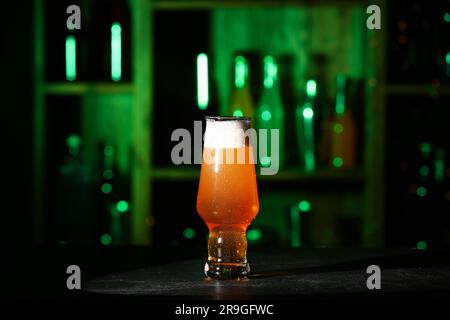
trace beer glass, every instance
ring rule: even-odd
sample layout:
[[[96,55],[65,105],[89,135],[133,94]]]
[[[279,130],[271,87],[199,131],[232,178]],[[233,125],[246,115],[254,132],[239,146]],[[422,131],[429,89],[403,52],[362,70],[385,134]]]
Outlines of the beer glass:
[[[247,248],[246,229],[258,213],[259,206],[252,141],[246,133],[251,127],[251,119],[247,117],[206,117],[206,129],[204,139],[204,146],[197,201],[197,211],[209,228],[208,253],[208,259],[205,265],[205,275],[212,278],[223,279],[245,278],[250,270],[246,255]]]

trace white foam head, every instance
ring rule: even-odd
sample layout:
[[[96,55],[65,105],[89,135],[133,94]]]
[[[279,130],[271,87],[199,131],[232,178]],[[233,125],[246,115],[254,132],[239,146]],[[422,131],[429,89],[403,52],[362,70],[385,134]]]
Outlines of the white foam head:
[[[206,127],[204,139],[204,147],[211,148],[241,148],[245,147],[245,131],[250,128],[250,118],[219,117],[206,117]]]

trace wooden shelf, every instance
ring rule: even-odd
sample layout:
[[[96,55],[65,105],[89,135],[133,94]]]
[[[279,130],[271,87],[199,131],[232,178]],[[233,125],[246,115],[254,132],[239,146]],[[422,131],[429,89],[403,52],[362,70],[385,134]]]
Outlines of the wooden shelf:
[[[287,169],[278,173],[278,174],[270,176],[257,176],[262,181],[273,181],[294,182],[296,181],[301,182],[334,183],[346,183],[350,182],[361,183],[364,181],[364,175],[363,170],[359,169],[333,169],[325,169],[317,170],[313,172],[305,172],[304,170],[292,169]]]
[[[387,94],[408,95],[450,95],[450,85],[446,84],[445,85],[435,86],[431,84],[386,84],[385,89]]]
[[[333,170],[334,169],[318,170],[310,173],[302,170],[294,169],[288,169],[279,172],[275,175],[265,176],[258,175],[258,180],[266,182],[266,181],[273,182],[295,182],[338,183],[364,183],[364,173],[362,169],[355,169]],[[193,168],[155,168],[151,169],[150,178],[154,180],[168,181],[195,180],[199,178],[200,170],[200,166]]]
[[[193,180],[198,179],[200,172],[200,166],[196,167],[182,168],[154,168],[150,170],[150,178],[154,180],[171,180],[175,181],[186,180]]]
[[[44,91],[46,94],[61,95],[80,95],[88,93],[133,93],[133,85],[130,83],[112,83],[104,82],[100,83],[78,82],[46,82],[44,85]]]

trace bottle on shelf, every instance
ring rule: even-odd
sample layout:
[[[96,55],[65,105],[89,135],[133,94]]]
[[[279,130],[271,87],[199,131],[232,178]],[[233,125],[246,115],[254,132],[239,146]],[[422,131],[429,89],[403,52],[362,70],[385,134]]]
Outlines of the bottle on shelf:
[[[336,82],[337,83],[336,92],[336,102],[335,109],[329,130],[330,130],[330,158],[329,163],[332,168],[352,168],[356,166],[356,131],[355,124],[351,110],[347,106],[347,89],[346,91],[347,77],[343,74],[338,74]]]
[[[317,82],[313,79],[309,79],[306,84],[306,95],[307,97],[304,103],[299,105],[296,109],[297,141],[301,163],[305,170],[309,172],[314,171],[316,167],[316,150],[315,146],[316,142],[315,131],[315,122],[314,118],[315,114],[315,106],[317,90]]]
[[[85,9],[89,11],[86,28],[90,30],[88,42],[89,53],[86,57],[90,63],[88,64],[89,72],[88,80],[94,81],[111,82],[123,82],[131,80],[131,49],[131,23],[129,6],[126,1],[118,0],[110,0],[107,6],[100,2],[93,2]]]
[[[295,100],[296,93],[294,87],[293,70],[295,70],[295,64],[294,56],[290,54],[283,54],[277,59],[279,62],[278,75],[282,104],[284,108],[284,147],[284,165],[287,167],[296,167],[299,163],[298,149],[295,147],[296,143],[296,124],[295,109],[296,105]]]
[[[305,242],[308,242],[309,236],[309,230],[308,226],[309,222],[309,216],[311,216],[311,201],[304,199],[302,199],[290,207],[290,247],[300,247],[305,245]]]
[[[321,54],[314,54],[312,57],[312,66],[310,76],[306,82],[304,94],[305,98],[301,104],[297,106],[295,113],[297,133],[297,139],[300,162],[301,166],[308,172],[314,171],[317,167],[326,165],[327,160],[325,151],[328,144],[326,130],[326,121],[329,117],[329,101],[327,93],[326,79],[327,67],[327,58]]]
[[[420,156],[417,165],[417,175],[416,173],[417,181],[417,188],[416,195],[421,198],[425,198],[428,195],[430,195],[430,189],[432,184],[432,180],[433,172],[432,174],[433,164],[433,152],[432,148],[433,148],[432,144],[428,142],[424,142],[420,144],[419,149]]]
[[[254,114],[254,104],[250,89],[249,71],[249,67],[247,59],[242,55],[237,55],[234,59],[234,74],[233,89],[230,106],[229,107],[229,114],[236,116],[247,116],[253,118]]]
[[[314,147],[314,151],[316,155],[315,160],[315,167],[326,167],[328,164],[328,156],[330,139],[327,128],[328,128],[332,113],[331,103],[329,98],[327,82],[328,66],[328,58],[322,54],[315,54],[312,56],[311,75],[309,86],[307,85],[307,96],[311,99],[313,99],[313,131],[315,143]]]
[[[273,141],[271,139],[271,129],[279,129],[279,144],[278,148],[279,154],[279,167],[282,168],[284,163],[284,110],[281,98],[278,76],[278,66],[275,60],[272,56],[266,56],[264,59],[264,87],[258,105],[256,112],[256,117],[255,122],[258,129],[267,129],[267,143],[268,141],[267,155],[268,159],[264,158],[260,159],[261,165],[265,166],[270,164],[271,160],[272,152]]]
[[[56,209],[53,216],[53,222],[52,227],[54,234],[54,239],[57,243],[72,244],[89,244],[95,242],[97,223],[95,216],[93,189],[94,183],[89,168],[83,162],[81,158],[81,138],[76,134],[70,134],[66,140],[66,145],[67,149],[64,162],[59,169],[54,204]]]
[[[415,198],[412,203],[417,211],[415,231],[416,229],[417,246],[421,247],[437,243],[438,234],[441,232],[436,229],[437,214],[435,211],[434,196],[433,171],[433,160],[434,146],[429,142],[422,142],[419,146],[419,156],[416,165],[415,182],[416,190]]]
[[[117,169],[116,160],[117,158],[116,149],[112,143],[100,144],[99,156],[100,162],[100,177],[99,182],[100,194],[99,201],[100,223],[100,242],[105,245],[114,244],[122,244],[127,242],[128,232],[127,234],[128,214],[130,206],[126,192],[125,180]]]

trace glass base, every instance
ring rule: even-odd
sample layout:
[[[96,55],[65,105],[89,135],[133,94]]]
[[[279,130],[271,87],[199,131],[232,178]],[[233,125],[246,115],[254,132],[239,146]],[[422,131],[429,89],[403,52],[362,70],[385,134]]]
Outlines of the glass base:
[[[205,264],[204,271],[206,276],[215,279],[225,280],[230,279],[241,279],[246,278],[250,271],[250,266],[248,263],[232,264],[218,263],[207,261]]]

